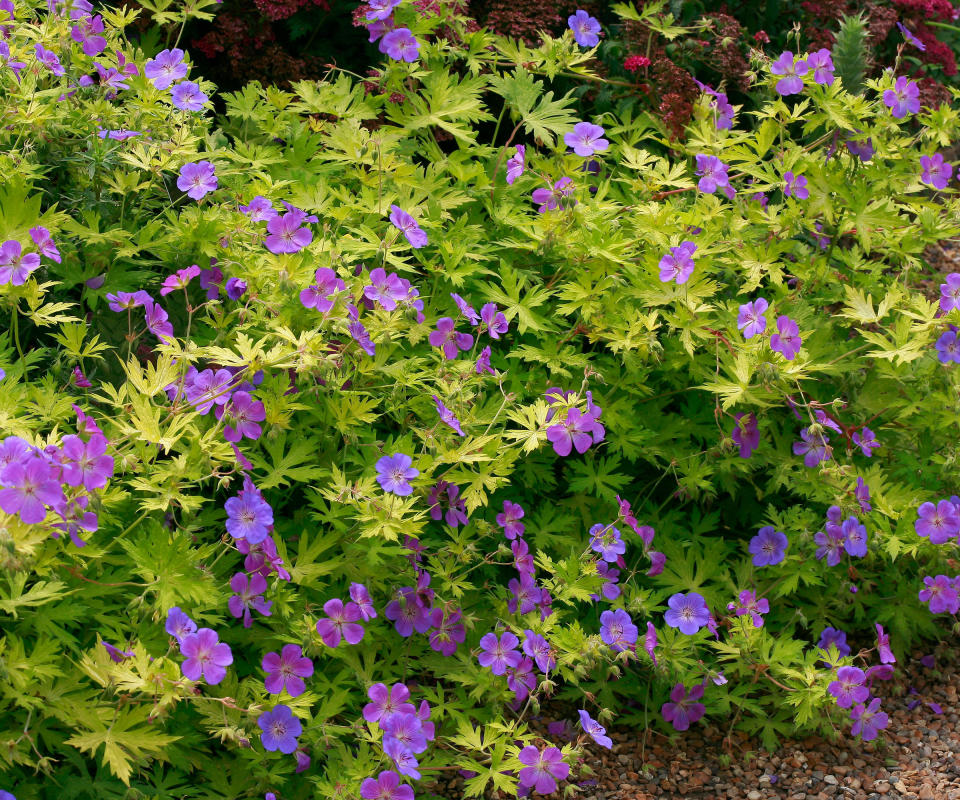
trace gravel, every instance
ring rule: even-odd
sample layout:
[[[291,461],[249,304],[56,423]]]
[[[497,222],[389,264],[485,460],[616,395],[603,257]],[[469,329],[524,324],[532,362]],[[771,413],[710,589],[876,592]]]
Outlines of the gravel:
[[[820,737],[784,741],[778,751],[767,754],[755,740],[735,731],[727,739],[727,729],[708,724],[670,738],[653,729],[646,733],[614,728],[610,734],[615,744],[610,751],[590,745],[583,762],[593,771],[592,776],[574,768],[571,775],[574,786],[563,785],[551,798],[574,797],[584,800],[881,800],[960,800],[960,641],[936,647],[934,668],[922,666],[919,652],[905,665],[898,665],[898,677],[880,689],[884,710],[891,714],[885,740],[866,744],[845,735],[835,743]],[[463,799],[462,780],[454,774],[417,792],[419,798]],[[938,703],[944,713],[938,714],[925,703]],[[574,710],[563,715],[575,719]],[[911,710],[912,700],[922,702]],[[506,797],[494,792],[490,798]]]

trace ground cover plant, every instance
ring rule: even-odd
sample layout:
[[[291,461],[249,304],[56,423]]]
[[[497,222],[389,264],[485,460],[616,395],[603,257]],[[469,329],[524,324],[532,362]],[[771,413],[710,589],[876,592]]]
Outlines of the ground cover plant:
[[[554,93],[551,78],[588,73],[597,27],[585,11],[562,36],[533,47],[477,30],[453,8],[378,1],[365,14],[385,59],[375,83],[339,71],[285,90],[254,84],[221,98],[224,116],[211,115],[214,90],[172,40],[146,53],[127,38],[136,11],[3,2],[0,218],[0,620],[0,788],[16,797],[413,798],[442,770],[465,770],[468,795],[575,790],[582,742],[606,743],[610,723],[682,731],[707,716],[758,735],[768,747],[795,731],[882,742],[888,719],[874,691],[919,637],[936,638],[960,611],[958,433],[960,274],[931,272],[925,252],[960,233],[952,163],[943,155],[958,133],[955,109],[923,107],[914,81],[894,71],[847,88],[827,54],[781,53],[757,71],[758,111],[726,108],[707,90],[675,155],[662,122],[629,106],[584,120],[573,96]],[[544,735],[530,723],[548,697],[571,711]]]

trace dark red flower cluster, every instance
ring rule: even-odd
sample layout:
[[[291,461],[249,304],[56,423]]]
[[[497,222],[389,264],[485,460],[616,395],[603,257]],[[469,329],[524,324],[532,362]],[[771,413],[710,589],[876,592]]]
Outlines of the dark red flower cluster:
[[[302,8],[312,4],[329,12],[330,8],[328,0],[254,0],[254,4],[264,17],[271,21],[275,21],[289,18]]]
[[[943,67],[945,75],[952,76],[957,74],[957,66],[955,56],[951,48],[946,44],[938,39],[936,35],[930,28],[922,24],[915,27],[914,34],[926,45],[926,50],[922,52],[914,52],[919,58],[927,63],[939,65]]]
[[[579,7],[591,13],[597,4],[575,0],[528,0],[520,5],[514,0],[482,0],[471,5],[471,9],[478,21],[496,33],[521,39],[530,44],[537,44],[540,40],[539,32],[546,31],[555,36],[560,35],[567,27],[567,20]]]
[[[629,72],[634,73],[643,68],[650,67],[651,61],[647,56],[631,55],[626,58],[623,65],[625,70]]]

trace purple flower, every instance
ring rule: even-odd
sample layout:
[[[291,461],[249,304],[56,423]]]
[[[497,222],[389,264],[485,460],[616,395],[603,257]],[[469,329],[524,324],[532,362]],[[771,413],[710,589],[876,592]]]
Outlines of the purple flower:
[[[532,576],[528,574],[522,574],[519,579],[511,579],[508,584],[508,589],[513,595],[508,602],[508,609],[510,613],[526,614],[533,610],[540,601],[540,590]]]
[[[574,14],[568,17],[568,25],[577,44],[583,47],[595,47],[599,42],[600,35],[602,31],[599,21],[582,9],[578,9]]]
[[[183,676],[192,681],[198,681],[202,676],[210,686],[221,682],[226,674],[226,667],[233,663],[233,657],[229,645],[220,643],[216,632],[208,628],[201,628],[195,632],[184,636],[180,643],[182,654],[186,657],[181,666]]]
[[[419,56],[419,43],[408,28],[402,27],[386,33],[380,41],[379,48],[380,52],[397,61],[414,62]]]
[[[785,552],[788,545],[788,538],[783,532],[777,531],[771,526],[765,526],[751,539],[748,550],[753,556],[753,564],[758,567],[780,564],[785,558]]]
[[[409,637],[415,630],[420,633],[426,633],[431,627],[431,618],[428,609],[412,587],[404,587],[398,591],[395,599],[388,603],[385,609],[385,617],[394,622],[394,626],[397,633],[404,637]]]
[[[359,643],[364,637],[364,628],[358,622],[362,617],[359,607],[353,602],[344,603],[337,597],[326,602],[323,608],[327,618],[320,619],[316,624],[316,630],[326,645],[333,648],[337,647],[343,638],[350,646]]]
[[[821,651],[828,652],[831,646],[835,646],[840,657],[850,656],[851,649],[846,640],[846,634],[844,631],[830,627],[825,627],[821,634],[817,646]]]
[[[244,539],[250,544],[257,544],[266,539],[273,522],[273,512],[271,507],[263,498],[259,491],[249,480],[245,480],[244,487],[238,495],[227,500],[224,507],[227,514],[226,529],[235,539]]]
[[[904,37],[905,41],[911,44],[921,51],[926,51],[926,45],[903,25],[901,22],[896,22],[897,26]]]
[[[468,524],[468,519],[464,500],[459,497],[460,488],[441,479],[433,488],[428,496],[429,512],[432,519],[438,521],[443,517],[451,527],[457,527]],[[445,503],[447,510],[445,514],[442,507]]]
[[[496,304],[492,303],[487,303],[481,309],[480,317],[482,321],[486,326],[489,336],[494,339],[499,339],[501,335],[507,333],[509,325],[504,313],[498,311]]]
[[[960,513],[955,505],[947,500],[941,500],[936,505],[931,502],[925,502],[918,507],[918,518],[915,522],[916,533],[921,537],[925,538],[929,537],[931,544],[942,544],[954,537],[960,535]]]
[[[626,551],[626,545],[623,541],[619,530],[611,525],[605,525],[597,523],[590,528],[590,546],[593,551],[599,553],[602,559],[609,563],[615,563]]]
[[[782,76],[776,85],[776,91],[782,96],[787,96],[799,93],[803,90],[803,80],[801,76],[807,72],[808,65],[806,61],[802,59],[796,60],[792,51],[785,51],[771,65],[771,73],[778,76]]]
[[[38,61],[56,76],[63,76],[65,71],[57,56],[54,52],[43,47],[40,43],[35,44],[35,54]]]
[[[101,16],[84,15],[78,18],[75,25],[71,29],[71,37],[80,44],[85,55],[92,57],[99,55],[106,47],[106,39],[101,35],[104,31],[104,24]]]
[[[800,200],[809,198],[809,192],[807,188],[807,178],[801,175],[795,175],[791,170],[784,173],[785,184],[783,192],[786,197],[793,196]]]
[[[368,0],[367,4],[368,8],[366,19],[369,22],[385,20],[391,16],[394,8],[400,4],[403,0]]]
[[[481,320],[480,316],[473,307],[468,304],[459,294],[451,293],[450,296],[454,301],[462,315],[469,321],[471,325],[478,325]]]
[[[935,344],[939,361],[944,364],[951,362],[960,363],[960,337],[955,331],[947,331],[938,338]]]
[[[252,440],[259,439],[262,433],[262,427],[257,423],[265,421],[265,408],[263,402],[255,400],[247,391],[235,391],[229,398],[227,403],[223,405],[217,405],[215,413],[218,419],[224,418],[228,420],[224,428],[224,439],[229,442],[239,442],[245,437]]]
[[[473,335],[465,333],[458,333],[455,329],[456,321],[449,317],[443,317],[437,320],[437,328],[429,334],[428,340],[431,346],[442,348],[444,357],[449,360],[455,359],[460,351],[467,351],[473,346]]]
[[[800,434],[802,441],[793,443],[792,449],[795,455],[804,455],[805,466],[811,468],[832,458],[832,448],[829,444],[829,440],[822,429],[815,432],[808,427],[801,430]]]
[[[765,598],[757,599],[755,592],[748,590],[744,590],[739,593],[737,605],[732,603],[728,605],[728,610],[734,610],[737,617],[748,615],[751,617],[754,627],[759,628],[763,626],[763,620],[762,615],[768,613],[770,608],[769,601]]]
[[[733,440],[739,447],[739,454],[741,458],[749,458],[759,444],[759,430],[756,416],[752,413],[738,413],[735,418],[735,424],[731,436]]]
[[[24,460],[10,462],[0,472],[0,507],[6,514],[19,514],[21,521],[27,524],[41,523],[46,515],[46,506],[61,506],[64,502],[64,495],[54,468],[42,458],[38,456],[30,456]]]
[[[82,486],[88,491],[103,488],[114,471],[114,457],[105,454],[108,442],[104,435],[94,434],[86,444],[79,436],[73,435],[64,436],[62,442],[63,469],[62,481],[70,486]]]
[[[278,704],[270,712],[265,712],[259,716],[257,722],[261,730],[261,741],[266,751],[278,751],[285,754],[293,753],[297,748],[298,744],[297,739],[302,733],[302,725],[299,719],[294,716],[290,708],[286,705]]]
[[[365,705],[362,713],[365,720],[369,722],[378,722],[381,728],[385,729],[390,723],[393,717],[400,714],[415,714],[416,710],[413,704],[408,702],[410,695],[409,689],[403,683],[396,683],[389,690],[384,683],[375,683],[368,689],[367,694],[371,702]]]
[[[377,778],[367,778],[362,782],[360,791],[361,797],[365,800],[414,800],[414,793],[411,787],[400,783],[400,776],[394,771],[381,771]]]
[[[171,100],[174,106],[180,110],[194,112],[202,110],[204,105],[209,99],[197,83],[190,81],[185,81],[174,86],[171,92]]]
[[[862,433],[858,432],[854,433],[852,438],[854,445],[859,446],[866,457],[871,457],[873,449],[880,447],[880,444],[872,430],[867,427],[863,427]]]
[[[413,489],[409,482],[420,474],[418,469],[412,467],[412,458],[402,453],[395,453],[390,456],[384,456],[377,461],[375,467],[377,471],[377,481],[385,492],[389,492],[402,497],[412,494]]]
[[[496,516],[496,523],[504,529],[504,535],[508,540],[512,540],[523,535],[526,526],[518,520],[523,518],[525,514],[524,509],[518,504],[505,500],[503,504],[503,512]]]
[[[627,612],[622,609],[604,611],[600,616],[600,639],[616,652],[620,652],[631,648],[638,640],[638,629]]]
[[[593,444],[602,440],[604,435],[604,428],[596,420],[599,413],[583,412],[577,408],[569,408],[564,420],[551,426],[547,430],[547,438],[552,444],[556,454],[565,457],[575,448],[577,452],[582,454]]]
[[[239,210],[246,215],[253,222],[268,221],[278,215],[269,199],[261,195],[257,195],[252,199],[248,205],[240,205]]]
[[[498,638],[495,633],[487,633],[481,639],[479,643],[482,652],[478,655],[478,660],[481,666],[490,668],[494,675],[503,675],[509,667],[516,668],[521,663],[521,655],[516,649],[519,643],[519,638],[507,630]]]
[[[574,150],[575,154],[582,157],[589,157],[608,148],[609,143],[604,137],[604,129],[600,126],[586,122],[579,122],[574,127],[573,131],[566,134],[564,140],[565,144]]]
[[[321,313],[325,313],[331,310],[335,303],[335,295],[346,290],[346,286],[333,269],[322,267],[315,270],[315,283],[304,290],[299,295],[301,303],[308,308],[314,308]]]
[[[782,354],[785,359],[792,361],[796,356],[802,345],[802,339],[799,335],[799,327],[795,321],[784,315],[779,315],[776,321],[778,332],[771,335],[770,345],[772,349]]]
[[[459,644],[465,642],[466,632],[462,621],[462,614],[458,609],[446,614],[441,608],[433,608],[430,613],[430,622],[432,629],[429,634],[428,640],[431,648],[446,657],[452,656],[456,651]]]
[[[418,780],[422,777],[419,768],[419,763],[415,755],[401,740],[391,736],[384,736],[383,745],[383,752],[392,760],[397,771],[402,775]]]
[[[41,262],[39,254],[33,253],[22,254],[22,245],[17,240],[7,240],[0,247],[0,285],[10,284],[14,286],[20,286],[24,284],[31,273],[40,267]]]
[[[837,679],[829,684],[828,691],[835,699],[837,705],[841,708],[850,708],[853,704],[866,702],[870,696],[870,691],[864,684],[866,677],[863,670],[852,666],[838,668]]]
[[[661,282],[675,281],[679,285],[684,284],[690,277],[694,269],[693,253],[698,249],[696,243],[686,240],[678,246],[670,248],[670,253],[662,257],[659,263]]]
[[[112,661],[116,663],[121,663],[126,658],[134,656],[134,652],[120,650],[115,646],[105,641],[101,641],[101,643],[107,652]]]
[[[166,277],[161,286],[160,295],[165,296],[179,289],[185,289],[194,277],[200,276],[200,269],[198,265],[191,265],[191,266],[180,270]]]
[[[118,292],[115,294],[107,294],[108,306],[111,311],[118,312],[144,306],[149,303],[153,302],[150,296],[147,292],[141,290],[134,293]]]
[[[199,200],[208,193],[214,191],[218,186],[214,165],[209,161],[203,160],[199,162],[186,164],[181,168],[177,182],[177,188],[187,193],[188,196],[195,200]]]
[[[247,290],[248,286],[246,281],[235,277],[232,277],[226,280],[225,291],[228,299],[235,301],[239,299]]]
[[[530,745],[523,748],[519,754],[519,760],[526,766],[520,770],[518,775],[519,785],[543,794],[548,794],[557,790],[557,780],[565,780],[569,773],[569,766],[563,760],[562,753],[558,748],[551,746],[545,748],[542,752],[534,746]]]
[[[40,254],[49,258],[57,263],[61,263],[61,257],[58,249],[52,239],[50,231],[46,228],[42,226],[30,228],[29,233],[33,242]]]
[[[865,526],[860,523],[856,518],[852,517],[843,522],[841,529],[841,533],[844,539],[844,548],[849,555],[855,557],[863,557],[867,555],[867,532]]]
[[[5,65],[13,71],[19,81],[20,73],[27,63],[14,60],[11,55],[9,46],[7,42],[0,40],[0,65]],[[3,2],[0,2],[1,7]]]
[[[877,647],[880,660],[882,664],[895,664],[897,660],[890,647],[890,641],[889,636],[884,630],[883,626],[879,623],[875,623],[877,635]]]
[[[945,313],[955,309],[960,309],[960,273],[953,272],[947,275],[946,282],[940,285],[940,309]]]
[[[931,156],[924,155],[920,157],[920,163],[922,168],[921,181],[932,185],[935,189],[942,190],[946,188],[952,175],[953,168],[951,164],[944,161],[942,154],[936,153]]]
[[[513,182],[524,173],[525,167],[525,145],[516,145],[516,149],[515,154],[508,159],[506,163],[506,183],[511,186]]]
[[[172,84],[186,77],[189,68],[183,61],[185,54],[183,50],[176,48],[174,49],[166,49],[158,53],[154,58],[147,60],[144,66],[144,74],[158,90],[165,90]]]
[[[490,346],[486,346],[481,352],[477,359],[475,366],[475,372],[479,375],[487,372],[490,374],[496,374],[490,364],[491,350]]]
[[[355,583],[351,583],[349,589],[349,594],[351,598],[357,605],[360,611],[363,620],[368,621],[377,617],[376,611],[373,605],[371,597],[367,588],[363,584]]]
[[[260,574],[256,573],[248,577],[244,572],[237,572],[230,581],[231,589],[235,594],[228,599],[228,609],[235,618],[243,618],[243,624],[244,628],[250,628],[252,624],[251,608],[255,610],[264,616],[271,616],[272,601],[265,600],[262,596],[267,587],[266,579]]]
[[[670,696],[670,702],[664,703],[661,708],[661,713],[664,720],[672,724],[676,731],[687,731],[691,724],[702,718],[705,712],[705,705],[699,702],[704,692],[704,684],[696,684],[687,692],[683,684],[677,683],[671,691]]]
[[[436,395],[433,395],[432,398],[435,404],[436,409],[441,421],[450,427],[461,437],[465,435],[460,423],[452,411],[446,407]]]
[[[145,322],[147,329],[163,341],[172,338],[173,334],[173,327],[169,320],[168,314],[159,304],[149,299],[144,305]]]
[[[745,339],[749,339],[756,335],[763,333],[766,327],[766,319],[764,315],[769,306],[768,302],[761,297],[749,303],[740,305],[737,322],[738,327],[743,333]]]
[[[375,303],[379,303],[386,311],[392,311],[396,309],[399,301],[403,300],[406,296],[407,292],[400,279],[395,273],[388,273],[382,268],[378,267],[371,271],[369,277],[371,284],[364,287],[364,297]]]
[[[727,173],[728,167],[716,156],[701,154],[696,154],[696,175],[699,176],[698,187],[699,191],[710,194],[716,193],[718,187],[722,189],[729,186],[729,179]]]
[[[265,681],[265,690],[271,694],[278,694],[285,690],[292,697],[297,697],[305,691],[306,685],[303,679],[312,675],[314,670],[312,661],[303,655],[301,647],[293,644],[287,644],[282,648],[281,653],[269,652],[262,658],[262,668],[267,674]]]
[[[960,609],[960,595],[958,591],[957,582],[953,581],[944,575],[939,575],[934,578],[928,576],[923,579],[925,588],[920,591],[918,596],[921,602],[928,602],[930,612],[934,614],[944,613],[957,614]]]
[[[919,88],[916,82],[909,80],[904,76],[900,76],[896,80],[893,88],[883,92],[883,103],[891,109],[892,116],[897,119],[902,119],[911,113],[918,113],[920,109]]]
[[[832,84],[835,78],[834,73],[834,67],[830,50],[823,48],[808,55],[806,59],[807,68],[813,73],[815,83],[828,86]]]
[[[710,622],[710,613],[704,598],[698,592],[678,593],[671,596],[668,601],[668,609],[665,613],[665,621],[669,627],[678,628],[684,635],[693,635]]]
[[[428,244],[428,238],[426,233],[422,230],[417,222],[412,216],[395,205],[391,205],[390,221],[404,236],[413,248],[418,249],[423,247]]]
[[[184,612],[179,607],[175,606],[169,609],[165,627],[166,632],[174,637],[180,645],[185,637],[197,631],[196,623]]]
[[[307,215],[298,209],[293,209],[282,215],[278,215],[268,220],[267,225],[268,234],[264,240],[264,244],[270,252],[275,254],[294,253],[301,251],[311,243],[314,233],[308,228],[300,226],[307,221]]]
[[[587,711],[580,709],[579,713],[581,728],[599,745],[607,749],[612,749],[612,739],[606,735],[606,729],[590,716]]]
[[[542,672],[547,673],[556,668],[556,660],[552,649],[548,641],[542,636],[533,632],[532,630],[528,629],[524,631],[525,638],[522,647],[525,654],[534,660],[537,666]]]
[[[880,698],[875,698],[866,706],[861,704],[855,707],[851,713],[851,719],[853,723],[851,730],[852,736],[861,735],[864,741],[871,741],[877,738],[879,731],[887,727],[889,720],[888,715],[884,712],[878,711],[881,703]]]
[[[561,177],[551,189],[543,188],[535,189],[532,193],[533,202],[539,204],[537,212],[542,214],[549,210],[555,210],[562,207],[566,207],[565,199],[571,196],[574,190],[573,181],[568,177]],[[577,203],[574,199],[573,204]]]
[[[862,477],[858,477],[854,492],[855,497],[857,500],[863,513],[869,513],[872,509],[870,502],[870,492],[869,488],[865,483]]]
[[[845,144],[849,152],[853,155],[857,156],[861,161],[865,163],[870,161],[874,154],[874,149],[872,143],[872,137],[862,141],[857,141],[853,136],[862,132],[858,130],[853,133],[851,133]]]

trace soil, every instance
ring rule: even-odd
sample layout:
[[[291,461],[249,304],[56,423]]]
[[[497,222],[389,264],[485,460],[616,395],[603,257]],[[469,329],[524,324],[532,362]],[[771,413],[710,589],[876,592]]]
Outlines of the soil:
[[[759,743],[736,731],[729,740],[725,726],[698,723],[690,731],[670,737],[651,730],[646,734],[612,728],[613,749],[606,750],[591,744],[584,759],[595,773],[587,778],[572,771],[573,786],[565,784],[550,798],[573,797],[582,800],[858,800],[960,800],[960,641],[939,645],[931,654],[916,653],[908,664],[898,664],[897,677],[877,690],[891,719],[882,739],[868,744],[846,735],[835,743],[820,737],[785,742],[776,753],[765,752]],[[462,778],[455,776],[431,785],[432,795],[453,800],[463,799]],[[566,715],[576,720],[575,710]]]

